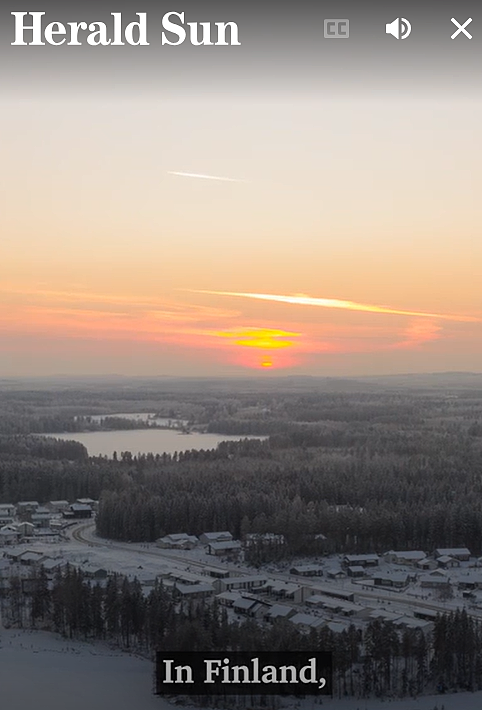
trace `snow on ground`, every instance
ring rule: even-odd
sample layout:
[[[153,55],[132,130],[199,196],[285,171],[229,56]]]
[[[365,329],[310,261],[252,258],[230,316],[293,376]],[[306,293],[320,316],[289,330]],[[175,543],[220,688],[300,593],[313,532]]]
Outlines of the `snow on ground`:
[[[107,710],[173,710],[173,706],[163,699],[152,695],[153,667],[151,662],[117,651],[113,651],[102,644],[66,640],[56,635],[44,632],[8,629],[0,631],[0,685],[1,707],[10,710],[26,710],[33,706],[55,710]],[[415,710],[479,710],[482,706],[482,692],[432,696],[396,701],[318,698],[307,698],[303,700],[286,701],[284,708],[296,708],[304,710]]]
[[[112,651],[103,645],[69,641],[48,633],[36,631],[0,630],[0,706],[6,710],[26,710],[32,707],[45,708],[49,710],[107,710],[166,710],[172,707],[164,700],[153,695],[153,663],[119,652]]]

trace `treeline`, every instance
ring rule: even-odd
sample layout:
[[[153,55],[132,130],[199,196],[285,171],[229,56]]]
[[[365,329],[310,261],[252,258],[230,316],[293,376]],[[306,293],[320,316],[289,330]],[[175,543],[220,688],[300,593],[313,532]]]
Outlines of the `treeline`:
[[[65,441],[49,437],[16,435],[8,436],[0,436],[0,466],[2,460],[10,460],[14,457],[23,460],[31,458],[36,459],[43,459],[49,461],[59,460],[80,461],[86,461],[88,458],[88,453],[86,447],[80,443],[75,441]]]
[[[425,634],[416,628],[398,632],[391,622],[372,621],[362,630],[350,627],[335,635],[326,625],[304,634],[286,619],[268,624],[249,619],[242,622],[229,623],[226,610],[214,600],[194,603],[179,602],[172,591],[158,582],[146,596],[138,580],[118,575],[108,578],[105,586],[94,583],[79,570],[68,565],[50,583],[44,571],[35,572],[28,580],[12,577],[1,598],[2,616],[4,624],[55,631],[70,639],[85,639],[109,641],[126,650],[135,650],[152,658],[156,650],[201,652],[326,651],[333,653],[335,694],[341,696],[393,698],[419,695],[424,692],[474,691],[482,689],[482,626],[463,610],[441,615],[435,619],[433,633]]]

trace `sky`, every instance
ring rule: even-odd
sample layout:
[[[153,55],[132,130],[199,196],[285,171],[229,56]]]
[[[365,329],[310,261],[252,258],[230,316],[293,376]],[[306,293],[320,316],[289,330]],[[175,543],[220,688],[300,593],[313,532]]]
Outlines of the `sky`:
[[[0,92],[1,164],[0,257],[0,376],[90,374],[230,376],[262,373],[346,376],[443,371],[481,371],[482,353],[481,225],[482,95],[451,83],[377,87],[345,76],[322,87],[273,84],[270,91],[240,82],[226,87],[189,81],[161,85],[155,79],[89,87],[68,80],[66,69],[56,84],[12,83]],[[19,78],[29,65],[23,58]]]

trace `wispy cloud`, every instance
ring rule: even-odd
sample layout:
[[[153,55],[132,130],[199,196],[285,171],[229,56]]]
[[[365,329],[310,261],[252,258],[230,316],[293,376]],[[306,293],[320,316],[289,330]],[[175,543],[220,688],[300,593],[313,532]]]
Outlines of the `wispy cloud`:
[[[190,178],[208,180],[227,182],[242,183],[247,181],[243,179],[241,179],[221,176],[217,176],[202,174],[183,172],[172,171],[168,171],[168,174],[174,176]]]
[[[381,314],[386,314],[448,320],[464,322],[480,322],[481,318],[463,315],[425,312],[395,309],[384,306],[365,304],[345,300],[311,297],[303,294],[295,295],[279,295],[269,294],[202,290],[190,292],[201,293],[226,297],[232,297],[250,299],[274,302],[296,305],[319,307],[331,309],[341,309],[345,310]]]

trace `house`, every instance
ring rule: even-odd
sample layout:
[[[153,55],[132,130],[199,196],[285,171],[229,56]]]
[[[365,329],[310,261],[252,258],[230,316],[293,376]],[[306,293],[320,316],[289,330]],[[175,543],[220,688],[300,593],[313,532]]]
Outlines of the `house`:
[[[0,528],[0,546],[14,544],[18,542],[21,536],[21,535],[16,526],[10,525],[5,525]]]
[[[92,517],[92,509],[90,505],[77,503],[74,503],[69,506],[68,510],[64,510],[62,514],[64,518],[83,519],[87,519]]]
[[[340,568],[332,568],[327,570],[326,575],[329,579],[342,579],[346,577],[346,573]]]
[[[161,548],[166,549],[193,549],[199,542],[198,537],[185,533],[180,533],[176,534],[169,534],[157,540],[156,545]]]
[[[47,508],[39,506],[36,511],[31,514],[30,519],[32,523],[35,527],[48,527],[52,513]]]
[[[0,526],[6,525],[13,524],[15,520],[14,517],[4,513],[0,510]]]
[[[400,572],[395,572],[393,573],[379,573],[375,574],[373,578],[375,586],[380,586],[396,588],[400,589],[407,587],[410,581],[410,577],[408,573]]]
[[[419,560],[416,564],[417,568],[424,571],[431,571],[437,568],[437,563],[435,560],[426,557],[425,559]]]
[[[17,515],[29,515],[35,512],[39,506],[39,503],[36,501],[22,501],[17,504]]]
[[[450,585],[450,579],[444,575],[442,576],[430,574],[425,574],[427,575],[422,575],[419,579],[421,587],[424,588],[430,588],[439,589],[448,588]]]
[[[232,607],[235,601],[240,598],[239,592],[233,592],[227,591],[229,592],[223,592],[216,595],[216,598],[222,606]]]
[[[311,592],[310,590],[300,585],[279,580],[269,580],[263,587],[263,591],[265,591],[271,596],[280,599],[287,599],[296,603],[301,603]]]
[[[248,575],[250,576],[232,577],[215,580],[215,585],[218,587],[220,592],[239,590],[243,589],[247,590],[251,590],[262,587],[268,580],[265,575]]]
[[[316,565],[311,565],[298,565],[290,569],[290,574],[300,576],[310,577],[323,575],[323,567]]]
[[[76,498],[76,503],[82,505],[87,505],[93,509],[93,510],[97,509],[98,505],[98,501],[94,500],[90,498],[78,498],[77,500]]]
[[[227,531],[220,532],[213,532],[203,533],[199,538],[200,542],[204,545],[208,545],[212,543],[233,541],[233,537],[231,533]]]
[[[255,618],[261,617],[266,611],[267,605],[258,601],[259,600],[242,597],[240,597],[234,602],[232,607],[235,613],[242,614]]]
[[[344,623],[333,621],[329,621],[324,624],[331,632],[335,634],[342,633],[348,631],[349,627],[346,623]]]
[[[218,579],[223,579],[229,577],[230,573],[228,569],[219,568],[215,567],[203,567],[202,573],[207,576]]]
[[[92,564],[83,564],[81,565],[74,565],[83,573],[86,578],[90,579],[99,580],[106,579],[108,575],[108,571],[105,569]]]
[[[361,578],[366,576],[366,572],[364,567],[359,565],[352,565],[354,566],[349,566],[347,569],[348,576],[354,578]]]
[[[235,553],[236,554],[241,551],[241,543],[238,541],[232,540],[230,541],[225,541],[213,542],[208,544],[208,554],[218,556]]]
[[[402,565],[414,566],[420,561],[426,558],[426,553],[422,551],[395,551],[391,550],[383,555],[384,561],[388,563],[392,563]]]
[[[446,556],[454,558],[460,561],[469,561],[471,554],[469,549],[465,547],[459,548],[440,548],[435,551],[434,555],[436,559]]]
[[[457,558],[446,555],[439,557],[436,560],[439,567],[443,569],[449,569],[457,567],[460,567],[460,562]]]
[[[466,575],[460,578],[458,582],[458,588],[461,590],[471,590],[482,589],[482,575],[480,572]]]
[[[26,537],[33,535],[33,534],[35,527],[32,523],[28,522],[24,521],[26,522],[19,523],[15,526],[19,532],[21,536]]]
[[[69,502],[66,500],[54,500],[56,501],[51,501],[46,504],[46,507],[53,513],[60,513],[69,508]]]
[[[49,579],[54,579],[56,573],[66,566],[67,562],[60,558],[52,559],[54,558],[45,558],[41,563],[41,567],[45,570],[46,574]]]
[[[212,585],[208,584],[184,584],[177,582],[174,586],[174,594],[179,597],[193,599],[198,598],[205,598],[215,593]]]
[[[325,623],[325,620],[322,618],[314,616],[309,614],[302,613],[298,613],[288,619],[289,621],[303,631],[310,631],[311,629],[315,629],[319,627]]]
[[[379,565],[379,556],[375,554],[368,554],[364,555],[346,555],[344,558],[344,563],[346,567],[354,566],[371,567]]]
[[[33,566],[37,565],[47,558],[47,556],[41,553],[33,551],[27,551],[18,556],[17,560],[21,565],[26,566]]]
[[[15,505],[11,504],[0,504],[0,517],[6,516],[9,517],[14,517],[16,512],[16,508]]]
[[[355,596],[354,592],[351,592],[338,588],[337,585],[332,585],[314,584],[310,586],[311,594],[321,594],[333,598],[351,602],[355,601]]]
[[[286,545],[286,539],[284,535],[272,533],[250,533],[245,535],[245,546],[249,548],[256,545],[271,546],[269,545],[276,546]]]
[[[296,613],[293,607],[281,604],[273,604],[266,613],[264,617],[266,621],[272,622],[278,619],[288,619]]]

